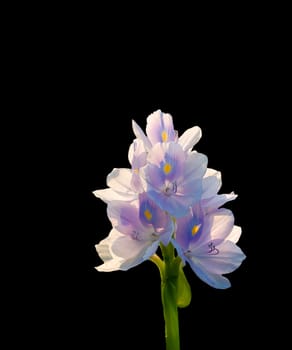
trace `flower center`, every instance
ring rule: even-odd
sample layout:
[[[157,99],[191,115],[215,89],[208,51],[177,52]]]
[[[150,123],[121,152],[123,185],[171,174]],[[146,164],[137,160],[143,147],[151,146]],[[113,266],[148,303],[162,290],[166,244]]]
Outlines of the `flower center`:
[[[163,165],[163,170],[166,175],[169,174],[172,169],[172,168],[171,164],[167,163],[165,163],[164,167]]]
[[[161,137],[163,142],[167,142],[168,139],[168,135],[166,131],[164,129],[161,134]]]
[[[164,192],[167,196],[171,196],[169,195],[173,194],[177,192],[177,185],[175,181],[172,183],[170,183],[165,187]]]
[[[198,232],[200,228],[201,225],[200,224],[198,225],[195,224],[192,228],[191,232],[193,237],[194,236],[198,233]]]
[[[147,209],[144,211],[144,215],[145,217],[149,222],[152,218],[152,215],[150,211]]]

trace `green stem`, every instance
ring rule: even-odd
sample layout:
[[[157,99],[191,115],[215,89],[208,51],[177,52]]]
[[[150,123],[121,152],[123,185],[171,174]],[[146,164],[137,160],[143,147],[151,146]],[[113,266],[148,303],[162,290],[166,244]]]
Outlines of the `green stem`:
[[[159,259],[162,264],[160,264],[161,286],[161,296],[162,300],[163,310],[165,325],[165,332],[166,350],[180,350],[179,327],[178,311],[177,302],[177,283],[180,263],[180,259],[176,258],[174,254],[174,249],[171,243],[166,247],[161,244],[161,249],[164,260],[163,262]]]
[[[161,293],[162,299],[163,309],[165,324],[165,332],[166,350],[180,350],[179,328],[178,311],[176,301],[176,285],[172,282],[166,281],[161,284]]]
[[[169,243],[166,247],[161,242],[160,246],[163,258],[163,260],[157,255],[155,254],[149,259],[154,262],[159,269],[161,278],[161,294],[165,326],[165,330],[166,350],[180,350],[179,324],[178,313],[178,307],[186,307],[190,304],[192,296],[191,289],[183,270],[183,264],[179,256],[175,256],[173,244]]]

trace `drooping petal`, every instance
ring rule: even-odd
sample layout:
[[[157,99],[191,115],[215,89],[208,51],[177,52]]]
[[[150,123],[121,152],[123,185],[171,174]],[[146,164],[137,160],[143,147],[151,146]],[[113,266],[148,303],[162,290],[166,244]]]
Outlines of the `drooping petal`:
[[[161,112],[161,110],[158,110],[148,116],[147,121],[146,129],[146,133],[152,145],[155,145],[156,143],[176,141],[177,137],[176,131],[174,130],[172,116],[169,114]]]
[[[178,243],[178,241],[174,238],[172,238],[171,241],[172,244],[175,249],[176,249],[177,255],[181,258],[183,265],[185,265],[187,258],[185,254],[185,250],[182,246],[182,245]]]
[[[182,147],[184,151],[189,152],[187,151],[191,151],[194,146],[200,139],[202,135],[201,129],[197,126],[195,126],[189,129],[188,129],[179,137],[178,142]]]
[[[234,243],[227,240],[216,246],[216,253],[213,253],[207,246],[205,251],[200,254],[196,253],[196,259],[200,261],[204,268],[210,272],[216,274],[224,274],[229,273],[237,269],[245,258],[245,256],[241,249]]]
[[[203,254],[207,251],[210,243],[215,247],[223,242],[232,230],[234,223],[234,217],[231,211],[223,208],[204,216],[203,219],[203,226],[197,239],[191,240],[189,242],[189,248],[193,253],[194,255],[199,256]]]
[[[200,263],[200,261],[193,256],[191,256],[188,260],[189,263],[192,269],[199,278],[203,281],[209,285],[214,288],[221,289],[225,289],[230,287],[231,285],[230,281],[225,277],[219,274],[216,274],[209,271]]]
[[[158,241],[142,241],[134,240],[128,236],[125,236],[115,229],[112,229],[108,237],[100,242],[96,247],[97,252],[101,258],[105,262],[95,268],[99,271],[107,272],[119,270],[126,270],[137,265],[150,258],[156,251],[158,247],[159,243]]]
[[[156,251],[159,245],[159,241],[145,241],[135,240],[127,236],[121,236],[114,241],[112,246],[112,250],[115,255],[123,258],[123,261],[120,267],[121,270],[127,270],[137,265],[150,258]]]

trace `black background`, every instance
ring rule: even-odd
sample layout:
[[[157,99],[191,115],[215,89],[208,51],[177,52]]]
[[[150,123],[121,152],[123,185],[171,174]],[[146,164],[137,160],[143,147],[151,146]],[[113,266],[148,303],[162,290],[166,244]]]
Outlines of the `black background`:
[[[225,206],[234,211],[236,225],[242,226],[242,236],[238,244],[248,257],[237,270],[229,275],[232,286],[229,290],[217,290],[205,285],[186,265],[185,270],[194,296],[189,307],[179,310],[181,342],[181,350],[194,349],[200,345],[234,347],[234,339],[247,346],[274,336],[275,304],[274,290],[284,285],[278,280],[270,282],[276,271],[275,260],[268,254],[271,250],[270,235],[276,221],[267,188],[273,193],[273,164],[279,163],[272,155],[276,118],[274,95],[270,93],[274,78],[270,66],[270,35],[264,34],[261,28],[251,28],[243,20],[237,25],[235,19],[229,26],[189,28],[177,33],[178,22],[173,21],[158,34],[154,43],[146,30],[143,37],[134,35],[132,30],[124,32],[110,31],[108,26],[96,26],[96,21],[87,27],[67,26],[55,32],[51,31],[53,24],[38,35],[36,27],[31,28],[33,35],[19,33],[21,64],[15,64],[19,81],[17,87],[21,96],[17,103],[26,116],[18,125],[22,136],[30,143],[25,151],[23,170],[28,166],[28,154],[33,155],[34,176],[16,181],[17,188],[24,183],[30,197],[30,182],[36,189],[33,211],[28,209],[36,227],[31,254],[21,251],[28,259],[23,277],[18,277],[15,298],[23,311],[16,311],[20,326],[26,323],[28,314],[32,322],[24,336],[40,345],[75,346],[80,349],[115,349],[164,348],[164,326],[160,296],[160,278],[156,267],[149,261],[126,272],[100,273],[93,268],[102,263],[93,247],[110,232],[110,224],[106,216],[106,205],[92,194],[94,190],[106,187],[106,177],[113,168],[128,167],[128,148],[134,137],[131,126],[132,118],[145,130],[147,116],[158,109],[173,116],[174,125],[180,134],[196,124],[201,127],[203,135],[195,149],[209,156],[208,166],[221,171],[223,183],[220,193],[236,192],[239,198]],[[22,123],[28,131],[24,137],[21,129]],[[26,209],[26,201],[20,208]]]

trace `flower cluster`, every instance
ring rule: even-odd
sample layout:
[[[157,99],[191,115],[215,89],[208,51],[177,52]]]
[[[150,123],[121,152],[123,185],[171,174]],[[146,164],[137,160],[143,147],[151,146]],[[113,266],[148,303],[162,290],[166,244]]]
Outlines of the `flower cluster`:
[[[188,129],[180,137],[174,128],[172,116],[158,110],[147,117],[146,134],[135,121],[132,122],[135,138],[129,148],[128,156],[131,168],[114,169],[107,177],[108,188],[94,191],[94,195],[107,203],[107,214],[113,227],[107,238],[96,245],[96,250],[104,263],[97,267],[98,271],[128,270],[153,256],[160,245],[172,244],[183,264],[188,263],[198,277],[212,287],[223,289],[230,287],[230,281],[224,275],[238,268],[246,256],[236,244],[241,234],[241,227],[234,225],[234,217],[231,211],[221,207],[228,201],[233,200],[238,196],[232,192],[228,194],[217,194],[221,186],[221,172],[207,168],[207,156],[192,149],[201,137],[201,129],[197,126]]]

